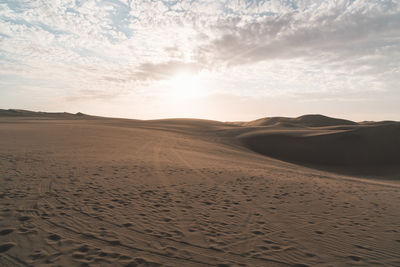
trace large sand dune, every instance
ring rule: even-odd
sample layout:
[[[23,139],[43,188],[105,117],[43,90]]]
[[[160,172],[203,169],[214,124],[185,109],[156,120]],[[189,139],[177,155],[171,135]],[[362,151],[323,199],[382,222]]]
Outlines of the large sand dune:
[[[263,118],[248,122],[243,122],[237,124],[247,126],[280,126],[315,127],[331,126],[342,125],[357,125],[357,123],[352,121],[341,119],[333,118],[317,114],[313,114],[311,115],[304,115],[296,118],[278,117],[271,117]]]
[[[321,117],[305,116],[306,121],[265,124],[225,123],[213,121],[181,119],[147,121],[103,118],[72,114],[53,114],[5,115],[9,111],[0,111],[0,122],[0,266],[256,266],[360,266],[373,265],[400,266],[400,179],[398,169],[399,127],[397,123],[354,123]],[[341,168],[356,165],[381,169],[393,170],[388,181],[386,175],[375,173],[376,179],[365,179],[359,175],[334,174],[323,169],[328,164]],[[320,167],[314,168],[298,165],[306,162]]]
[[[257,152],[285,160],[289,160],[301,162],[334,165],[341,165],[345,167],[349,167],[363,165],[389,165],[400,164],[399,150],[400,148],[400,123],[394,123],[392,124],[363,127],[353,127],[348,129],[326,128],[320,129],[292,130],[288,131],[271,128],[263,130],[251,131],[240,136],[240,137],[247,146]]]

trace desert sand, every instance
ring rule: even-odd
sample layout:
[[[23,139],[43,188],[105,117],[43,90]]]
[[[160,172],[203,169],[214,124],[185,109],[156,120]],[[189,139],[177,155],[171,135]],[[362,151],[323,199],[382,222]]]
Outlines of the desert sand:
[[[296,118],[267,118],[249,122],[223,122],[189,119],[175,119],[147,121],[93,117],[82,114],[56,113],[37,113],[15,110],[1,110],[0,115],[0,266],[352,266],[400,266],[400,124],[396,122],[368,122],[358,123],[315,115],[309,115]]]

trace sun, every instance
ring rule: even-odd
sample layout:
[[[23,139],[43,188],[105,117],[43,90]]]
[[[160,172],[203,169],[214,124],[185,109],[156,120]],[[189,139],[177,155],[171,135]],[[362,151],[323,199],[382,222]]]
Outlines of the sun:
[[[202,81],[198,75],[191,73],[186,72],[182,72],[177,74],[168,80],[167,84],[168,86],[168,96],[171,100],[178,101],[182,101],[196,98],[201,96],[202,92]]]

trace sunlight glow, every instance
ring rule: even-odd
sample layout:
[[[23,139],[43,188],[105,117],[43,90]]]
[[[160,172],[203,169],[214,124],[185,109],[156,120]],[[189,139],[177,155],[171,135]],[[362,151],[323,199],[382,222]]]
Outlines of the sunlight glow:
[[[203,93],[202,90],[204,90],[202,79],[197,75],[188,72],[184,72],[176,75],[169,79],[167,83],[168,94],[168,98],[173,101],[183,101],[196,98],[201,97]]]

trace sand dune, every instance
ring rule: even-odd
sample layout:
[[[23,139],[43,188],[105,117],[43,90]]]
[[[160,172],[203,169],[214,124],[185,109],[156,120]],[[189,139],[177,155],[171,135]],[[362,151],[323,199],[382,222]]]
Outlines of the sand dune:
[[[355,166],[360,165],[387,165],[400,164],[400,158],[398,154],[400,150],[400,123],[392,123],[394,124],[364,127],[355,127],[351,129],[341,130],[325,128],[321,130],[316,129],[299,131],[278,131],[269,129],[262,131],[251,131],[240,136],[241,140],[251,149],[257,152],[284,160],[300,162],[333,165]]]
[[[296,118],[278,117],[270,117],[259,119],[253,121],[247,122],[242,122],[241,125],[246,126],[286,126],[291,127],[289,126],[308,127],[321,127],[325,126],[346,125],[357,125],[357,123],[352,121],[334,118],[329,117],[317,114],[310,115],[304,115]]]
[[[323,165],[328,163],[340,166],[357,164],[373,166],[398,165],[399,123],[359,124],[310,116],[291,120],[289,127],[282,121],[264,126],[227,123],[203,120],[180,119],[145,121],[84,116],[59,114],[55,115],[37,114],[10,116],[1,111],[0,122],[0,266],[276,266],[400,266],[400,205],[400,185],[397,180],[365,179],[359,176],[339,175],[319,169],[310,168],[284,161],[307,161]]]

